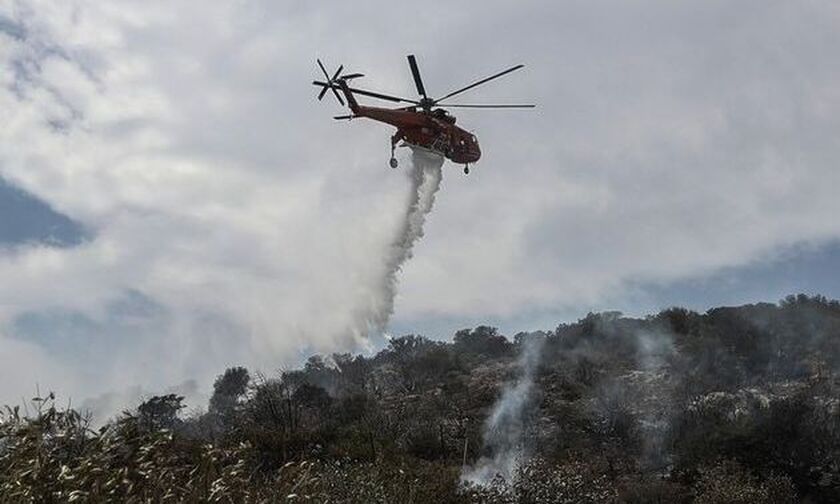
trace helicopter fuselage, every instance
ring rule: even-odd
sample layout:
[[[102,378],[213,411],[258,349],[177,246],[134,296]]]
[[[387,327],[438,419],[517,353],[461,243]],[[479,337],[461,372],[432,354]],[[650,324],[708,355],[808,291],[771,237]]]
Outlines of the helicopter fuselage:
[[[426,149],[440,154],[458,164],[467,164],[474,163],[480,159],[481,153],[477,138],[471,133],[455,125],[455,118],[448,114],[407,109],[393,109],[356,105],[352,110],[355,117],[364,117],[396,127],[397,131],[392,138],[393,145],[401,140],[410,145]]]

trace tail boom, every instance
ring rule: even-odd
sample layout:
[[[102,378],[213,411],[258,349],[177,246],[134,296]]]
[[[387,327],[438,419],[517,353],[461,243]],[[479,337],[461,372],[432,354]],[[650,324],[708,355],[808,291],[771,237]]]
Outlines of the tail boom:
[[[343,93],[344,94],[350,109],[354,114],[354,115],[358,115],[359,111],[359,105],[354,96],[347,83],[345,79],[339,79],[339,84]]]

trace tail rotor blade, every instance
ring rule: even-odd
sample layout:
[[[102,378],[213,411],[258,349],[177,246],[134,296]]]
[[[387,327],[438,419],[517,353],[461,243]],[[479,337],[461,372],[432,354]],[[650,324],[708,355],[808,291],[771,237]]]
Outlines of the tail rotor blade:
[[[320,59],[317,59],[317,62],[327,81],[329,81],[329,75]]]
[[[343,69],[343,64],[338,67],[338,68],[330,81],[332,90],[335,96],[341,105],[344,106],[345,104],[343,100],[337,91],[333,83],[338,79],[340,74]]]
[[[336,89],[334,85],[330,85],[330,88],[338,101],[343,106],[345,105],[344,101]]]
[[[329,75],[320,59],[317,59],[318,66],[319,66],[327,81],[327,83],[323,84],[323,88],[317,97],[320,102],[327,92],[328,89],[332,87],[331,82]],[[314,81],[313,84],[317,84]]]
[[[335,81],[339,76],[341,72],[343,69],[343,65],[340,65],[338,69],[336,71],[331,80],[331,81]]]
[[[328,89],[332,90],[333,94],[341,105],[345,105],[344,101],[336,89],[334,82],[338,79],[340,74],[343,69],[343,65],[341,64],[331,79],[329,74],[320,59],[316,59],[317,63],[325,77],[326,81],[325,83],[318,83],[316,80],[313,84],[324,86],[318,96],[318,100],[322,100]]]

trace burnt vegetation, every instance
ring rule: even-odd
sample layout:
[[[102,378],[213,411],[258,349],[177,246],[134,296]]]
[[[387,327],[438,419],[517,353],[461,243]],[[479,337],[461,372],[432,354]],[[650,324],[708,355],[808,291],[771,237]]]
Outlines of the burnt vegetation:
[[[801,295],[775,303],[712,309],[704,315],[676,307],[643,319],[627,318],[616,312],[597,313],[547,332],[518,334],[508,339],[489,326],[459,331],[449,343],[412,335],[392,339],[387,347],[372,357],[344,354],[311,357],[302,368],[263,376],[238,367],[226,370],[214,383],[212,399],[202,413],[189,413],[179,395],[155,396],[95,430],[84,413],[60,406],[52,395],[36,398],[24,407],[7,407],[0,418],[0,502],[429,502],[506,502],[751,503],[840,502],[840,383],[835,373],[840,363],[840,302]],[[462,471],[487,454],[484,425],[505,385],[517,380],[519,354],[530,338],[545,338],[534,386],[535,395],[522,412],[521,456],[514,477],[478,487],[461,482]]]

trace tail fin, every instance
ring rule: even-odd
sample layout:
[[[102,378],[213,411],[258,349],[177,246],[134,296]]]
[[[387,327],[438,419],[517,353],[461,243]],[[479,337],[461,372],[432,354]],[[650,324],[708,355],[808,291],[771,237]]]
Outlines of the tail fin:
[[[339,84],[344,94],[350,109],[354,114],[357,114],[359,109],[359,105],[354,96],[351,90],[347,84],[346,79],[340,79]]]

